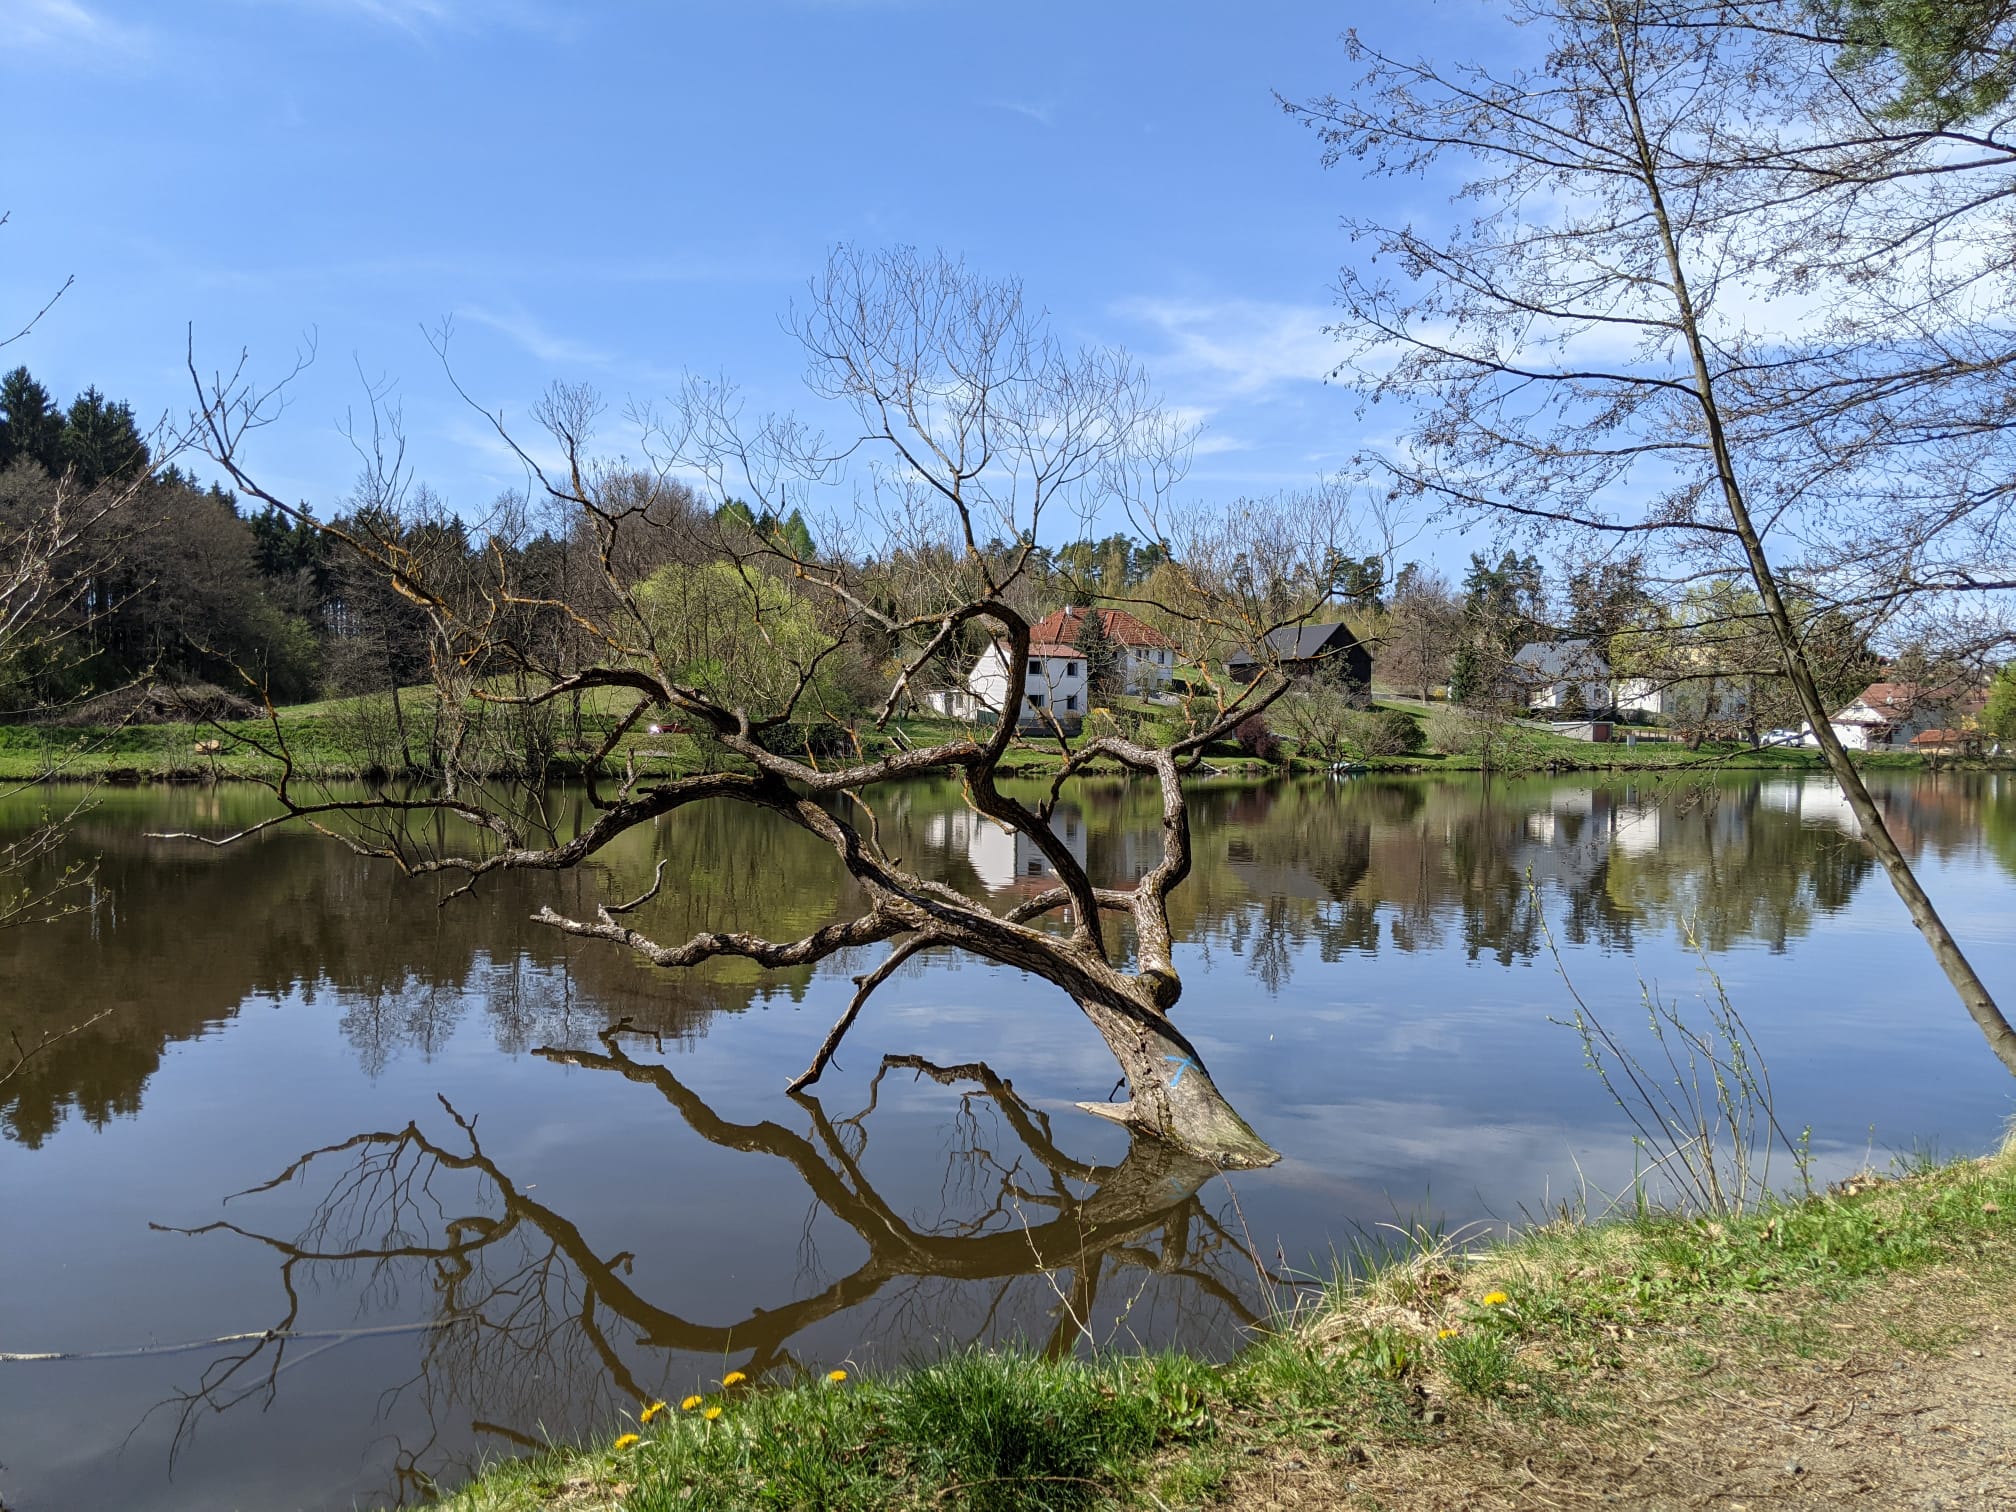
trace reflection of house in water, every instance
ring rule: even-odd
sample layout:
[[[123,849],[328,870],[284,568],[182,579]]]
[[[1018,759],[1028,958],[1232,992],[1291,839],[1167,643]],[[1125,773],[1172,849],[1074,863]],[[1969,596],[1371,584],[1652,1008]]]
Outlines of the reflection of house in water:
[[[1040,891],[1056,884],[1055,870],[1033,841],[968,808],[930,816],[924,830],[927,843],[948,853],[964,854],[982,885],[991,892],[1017,890]],[[1087,861],[1086,827],[1079,811],[1061,804],[1052,822],[1058,837],[1082,866]]]
[[[1599,787],[1556,791],[1547,795],[1548,808],[1527,813],[1523,826],[1528,845],[1514,861],[1519,868],[1531,867],[1535,881],[1556,883],[1570,890],[1591,880],[1610,856],[1647,857],[1655,855],[1678,837],[1670,831],[1677,817],[1671,810],[1671,796],[1656,792],[1642,797],[1635,787],[1620,791]],[[1733,839],[1746,827],[1743,814],[1736,805],[1714,805],[1695,818],[1717,837]]]
[[[1527,845],[1520,847],[1513,864],[1521,870],[1530,869],[1535,884],[1552,883],[1571,891],[1587,885],[1602,865],[1611,845],[1610,827],[1615,798],[1611,792],[1590,788],[1563,788],[1548,793],[1546,809],[1535,809],[1524,816],[1523,827]]]
[[[1759,804],[1764,808],[1797,816],[1802,825],[1831,825],[1852,836],[1860,836],[1860,825],[1838,783],[1825,777],[1807,780],[1783,779],[1764,782],[1759,787]]]
[[[1610,827],[1611,843],[1615,850],[1625,855],[1636,856],[1652,854],[1660,848],[1663,836],[1663,810],[1654,804],[1625,802],[1616,804],[1612,809]]]

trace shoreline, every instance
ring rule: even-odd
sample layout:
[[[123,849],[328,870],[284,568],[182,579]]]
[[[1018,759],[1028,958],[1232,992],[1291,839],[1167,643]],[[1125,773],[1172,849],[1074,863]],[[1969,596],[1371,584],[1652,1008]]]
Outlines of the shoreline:
[[[107,727],[0,724],[0,783],[21,786],[83,782],[123,786],[183,786],[241,782],[268,785],[280,774],[280,764],[248,741],[270,742],[270,727],[261,721],[241,721],[220,727],[187,724]],[[1209,755],[1202,777],[1260,779],[1338,775],[1427,776],[1451,774],[1517,777],[1580,774],[1758,771],[1826,775],[1817,751],[1788,747],[1706,746],[1696,752],[1676,743],[1596,746],[1548,736],[1536,742],[1518,763],[1486,769],[1475,756],[1418,753],[1337,763],[1295,755],[1274,761],[1224,751]],[[425,771],[394,772],[382,761],[358,756],[318,716],[283,713],[283,727],[295,752],[295,778],[305,782],[427,781]],[[2000,757],[1951,758],[1901,752],[1855,753],[1863,770],[1956,773],[2016,772],[2016,759]],[[618,765],[633,755],[647,775],[676,776],[703,769],[681,736],[653,742],[642,736],[619,746],[607,760]],[[1003,777],[1040,778],[1053,775],[1061,761],[1055,750],[1032,743],[1010,750],[998,769]],[[586,763],[565,751],[551,754],[544,769],[549,779],[579,781]],[[1120,767],[1097,762],[1082,769],[1086,776],[1125,775]],[[913,727],[904,733],[908,741],[943,736],[943,730]],[[499,778],[521,775],[525,768],[507,764],[486,775]],[[215,752],[198,748],[208,741],[228,742]]]
[[[1429,1233],[1329,1284],[1222,1366],[1179,1355],[1048,1361],[1004,1350],[976,1351],[886,1378],[694,1383],[690,1408],[642,1404],[598,1444],[498,1462],[441,1502],[451,1512],[652,1512],[685,1506],[1268,1507],[1526,1506],[1539,1487],[1567,1488],[1575,1501],[1677,1506],[1714,1470],[1728,1494],[1771,1505],[1824,1506],[1854,1493],[1929,1489],[1967,1496],[1979,1467],[1928,1431],[1905,1457],[1852,1421],[1870,1375],[1885,1372],[1900,1417],[1974,1414],[1976,1433],[2016,1451],[2016,1407],[1966,1384],[2015,1362],[2016,1148],[1892,1178],[1864,1175],[1806,1200],[1767,1201],[1745,1215],[1695,1219],[1653,1211],[1604,1220],[1562,1216],[1490,1245]],[[1912,1367],[1956,1355],[1947,1373]]]

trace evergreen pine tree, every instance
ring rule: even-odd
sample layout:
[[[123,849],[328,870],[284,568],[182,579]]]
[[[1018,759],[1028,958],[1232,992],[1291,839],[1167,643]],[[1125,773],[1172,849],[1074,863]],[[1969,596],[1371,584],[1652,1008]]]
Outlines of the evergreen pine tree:
[[[107,480],[124,480],[146,469],[150,457],[129,403],[110,403],[94,385],[75,398],[63,423],[60,443],[61,467],[72,472],[79,485],[87,489]]]
[[[1124,692],[1119,646],[1107,632],[1102,611],[1088,607],[1072,611],[1077,627],[1071,644],[1086,663],[1086,685],[1090,701],[1096,705]]]
[[[0,468],[21,457],[35,462],[53,474],[61,470],[63,419],[47,390],[31,376],[25,367],[17,367],[0,379]]]

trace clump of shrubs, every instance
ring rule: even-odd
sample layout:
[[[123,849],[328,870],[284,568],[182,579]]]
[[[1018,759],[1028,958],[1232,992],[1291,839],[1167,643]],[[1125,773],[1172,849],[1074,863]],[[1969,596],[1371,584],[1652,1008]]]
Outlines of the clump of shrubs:
[[[1506,772],[1529,771],[1542,764],[1544,758],[1531,736],[1516,720],[1491,713],[1452,708],[1433,710],[1427,721],[1427,739],[1433,748],[1446,755],[1474,756],[1483,770]]]
[[[1244,754],[1272,763],[1280,759],[1282,744],[1280,738],[1271,729],[1262,715],[1254,714],[1246,717],[1233,730],[1233,738]]]
[[[1425,738],[1431,748],[1444,755],[1460,755],[1475,754],[1488,743],[1490,734],[1483,719],[1454,706],[1438,706],[1429,713],[1426,722]]]
[[[1346,743],[1363,757],[1395,757],[1413,754],[1422,748],[1424,737],[1420,724],[1404,711],[1391,709],[1355,710],[1343,716],[1343,735]]]

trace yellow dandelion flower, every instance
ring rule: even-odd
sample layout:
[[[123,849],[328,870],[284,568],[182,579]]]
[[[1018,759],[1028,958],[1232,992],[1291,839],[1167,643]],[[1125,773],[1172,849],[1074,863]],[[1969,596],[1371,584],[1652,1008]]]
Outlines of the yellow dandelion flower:
[[[836,1384],[844,1382],[848,1377],[848,1373],[843,1369],[835,1369],[827,1373],[826,1379],[829,1383]]]
[[[625,1433],[616,1439],[613,1446],[615,1450],[620,1451],[626,1450],[640,1442],[640,1436],[635,1433]]]
[[[713,1421],[719,1418],[723,1410],[719,1405],[706,1407],[702,1416],[708,1421]]]
[[[747,1378],[744,1372],[738,1371],[732,1371],[722,1379],[721,1384],[725,1389],[743,1383]]]
[[[1507,1304],[1511,1300],[1508,1294],[1502,1290],[1494,1290],[1487,1293],[1481,1300],[1484,1306],[1501,1306]]]
[[[703,1401],[702,1395],[694,1394],[684,1399],[681,1404],[681,1409],[685,1411],[692,1411],[699,1407]]]
[[[667,1404],[662,1401],[654,1401],[643,1408],[639,1416],[640,1423],[647,1425],[666,1410]]]
[[[1439,1330],[1437,1335],[1438,1339],[1445,1340],[1455,1337],[1458,1331],[1454,1328],[1443,1328]]]

